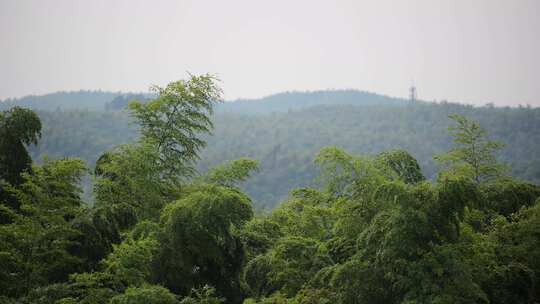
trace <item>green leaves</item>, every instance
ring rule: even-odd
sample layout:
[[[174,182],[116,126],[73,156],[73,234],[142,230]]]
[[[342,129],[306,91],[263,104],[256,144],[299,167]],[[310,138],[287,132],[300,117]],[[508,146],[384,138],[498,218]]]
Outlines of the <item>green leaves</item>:
[[[31,170],[31,165],[32,161],[24,145],[36,144],[41,135],[41,122],[37,115],[32,111],[18,107],[14,107],[11,109],[0,113],[0,200],[4,201],[14,208],[18,208],[18,203],[8,196],[3,188],[3,180],[12,185],[17,185],[23,182],[21,173]]]
[[[103,261],[104,271],[115,277],[115,279],[121,281],[127,286],[140,286],[150,280],[152,271],[152,262],[159,249],[159,244],[156,239],[149,237],[145,237],[140,239],[129,239],[114,247],[114,252]]]
[[[455,126],[449,127],[449,130],[454,137],[455,147],[448,153],[436,156],[435,159],[442,163],[447,169],[449,173],[462,175],[472,179],[477,183],[496,178],[501,176],[505,170],[505,166],[497,162],[495,153],[503,147],[501,143],[487,139],[487,133],[477,122],[468,120],[467,118],[457,115],[450,115],[449,117],[456,122]]]
[[[231,161],[216,167],[212,168],[207,174],[207,182],[229,187],[234,187],[239,183],[247,180],[252,173],[258,171],[259,166],[257,161],[251,159],[245,158],[240,159]]]
[[[413,184],[425,180],[420,167],[416,159],[411,156],[407,151],[401,150],[393,150],[380,153],[376,158],[385,165],[389,166],[398,176],[402,181],[408,184]]]
[[[14,296],[19,296],[27,293],[34,288],[48,282],[57,282],[66,280],[69,274],[78,268],[81,261],[69,252],[78,233],[71,225],[71,221],[78,214],[78,209],[82,203],[80,199],[80,189],[78,183],[85,169],[83,162],[75,159],[65,159],[56,161],[48,161],[42,166],[34,166],[33,174],[23,174],[24,182],[17,188],[13,190],[15,195],[20,203],[21,214],[17,214],[9,224],[0,225],[0,264],[5,271],[2,276],[0,284],[5,293]]]
[[[143,220],[148,219],[157,220],[161,210],[166,202],[170,200],[174,189],[177,185],[173,181],[163,178],[163,169],[160,164],[159,155],[152,145],[144,142],[136,144],[119,146],[115,150],[105,153],[98,161],[95,169],[97,177],[94,187],[94,193],[97,206],[116,206],[127,205],[134,209],[138,219]]]
[[[540,274],[540,212],[539,187],[510,179],[501,179],[493,152],[499,147],[485,139],[486,134],[477,124],[455,115],[456,148],[444,157],[451,169],[434,182],[426,181],[417,162],[407,151],[395,150],[381,153],[375,156],[352,155],[334,146],[321,150],[316,160],[321,170],[322,187],[318,189],[303,188],[292,191],[288,200],[270,213],[254,217],[250,200],[238,186],[259,168],[256,161],[244,158],[226,163],[211,170],[204,176],[186,181],[198,152],[205,144],[198,136],[211,131],[210,112],[219,92],[211,76],[194,76],[190,80],[171,83],[165,88],[156,88],[159,97],[148,103],[134,103],[131,107],[142,128],[143,139],[135,144],[120,146],[102,155],[96,164],[95,207],[83,206],[79,182],[86,169],[81,160],[67,159],[52,161],[18,172],[20,183],[6,186],[7,191],[19,204],[16,208],[0,205],[0,300],[27,303],[170,303],[197,304],[240,303],[248,296],[246,303],[455,303],[535,303],[540,297],[536,282]],[[21,135],[20,143],[35,140],[30,133]],[[23,111],[12,115],[14,119],[29,114]]]
[[[221,91],[216,83],[217,79],[213,76],[208,74],[199,76],[191,76],[189,80],[182,80],[170,83],[164,89],[154,85],[153,89],[159,97],[147,103],[135,102],[130,103],[131,114],[139,123],[144,140],[154,145],[159,153],[159,163],[165,169],[165,173],[171,176],[182,177],[188,177],[194,174],[193,162],[198,159],[198,153],[205,145],[205,141],[200,138],[201,135],[210,133],[213,125],[209,117],[213,112],[213,105],[221,99]]]
[[[148,102],[134,102],[130,104],[131,113],[137,120],[141,128],[142,138],[138,143],[120,146],[113,150],[103,154],[96,163],[95,173],[97,177],[94,192],[98,206],[127,205],[135,210],[138,220],[157,220],[165,204],[176,199],[178,191],[181,187],[181,179],[192,176],[195,172],[193,164],[198,157],[198,152],[205,144],[200,136],[211,131],[212,125],[209,116],[212,112],[213,106],[220,99],[220,90],[216,84],[216,79],[210,75],[202,75],[171,83],[164,88],[154,87],[158,98]],[[246,178],[250,171],[255,168],[255,164],[245,160],[233,164],[232,171],[222,168],[212,176],[217,183],[218,175],[223,179],[223,183],[232,183]]]
[[[161,286],[157,285],[144,285],[140,287],[130,287],[122,294],[116,296],[112,298],[109,302],[109,304],[178,304],[179,302],[174,294],[165,288]]]
[[[517,212],[522,208],[534,205],[535,201],[540,195],[540,186],[507,178],[508,179],[499,179],[495,181],[483,184],[481,190],[484,196],[484,203],[482,207],[488,210],[492,210],[499,214],[509,217],[513,214]]]
[[[159,238],[161,245],[156,271],[157,280],[173,291],[182,294],[187,294],[192,288],[205,284],[209,284],[215,287],[219,294],[233,302],[239,301],[239,274],[244,261],[244,247],[237,232],[253,215],[250,199],[237,190],[214,185],[195,185],[183,198],[167,206],[164,210],[161,217],[161,224],[163,231]]]
[[[37,144],[38,139],[41,137],[41,122],[37,115],[31,110],[18,107],[14,107],[0,114],[0,138],[7,139],[7,138],[18,141],[23,144],[27,145],[32,144]]]
[[[385,180],[385,175],[388,174],[385,169],[378,166],[369,157],[361,156],[353,156],[336,147],[328,147],[321,150],[315,159],[315,163],[321,167],[321,180],[326,183],[327,191],[333,195],[337,196],[356,197],[363,197]]]

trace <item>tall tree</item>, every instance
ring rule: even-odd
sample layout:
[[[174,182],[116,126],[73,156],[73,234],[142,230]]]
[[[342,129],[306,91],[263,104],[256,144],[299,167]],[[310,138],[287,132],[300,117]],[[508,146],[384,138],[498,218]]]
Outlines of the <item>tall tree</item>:
[[[191,176],[195,170],[193,166],[194,162],[198,157],[198,152],[205,146],[206,142],[200,138],[201,134],[210,133],[213,126],[209,116],[213,113],[213,105],[221,99],[221,91],[217,84],[217,80],[214,76],[206,74],[199,76],[191,76],[189,80],[182,80],[170,83],[164,88],[155,86],[151,89],[158,95],[156,99],[146,103],[134,102],[130,104],[131,113],[139,123],[144,140],[151,142],[155,145],[160,154],[159,162],[167,175],[175,177],[182,176]]]
[[[26,149],[25,145],[36,144],[41,135],[41,122],[37,115],[31,110],[18,107],[14,107],[11,109],[0,113],[0,203],[3,203],[11,207],[16,209],[20,206],[17,200],[6,192],[4,182],[15,186],[20,184],[24,181],[21,173],[31,170],[32,160]]]
[[[114,205],[124,205],[133,209],[139,220],[157,220],[164,203],[176,200],[174,192],[179,186],[182,178],[189,177],[195,173],[194,162],[198,157],[198,152],[206,143],[200,136],[210,132],[213,126],[210,117],[215,102],[221,99],[221,91],[216,83],[217,79],[210,75],[192,76],[188,79],[169,83],[165,88],[153,87],[157,95],[155,99],[147,102],[137,101],[130,103],[131,114],[137,121],[141,129],[142,139],[137,143],[121,146],[102,155],[97,161],[95,173],[98,178],[94,188],[97,205],[103,206]]]
[[[480,126],[478,122],[470,120],[463,116],[457,115],[448,116],[457,124],[448,128],[453,136],[455,145],[448,153],[436,156],[435,159],[448,168],[447,172],[451,172],[464,175],[471,178],[478,184],[483,181],[490,180],[500,176],[504,173],[505,167],[497,161],[496,154],[503,146],[500,142],[488,140],[487,132]]]

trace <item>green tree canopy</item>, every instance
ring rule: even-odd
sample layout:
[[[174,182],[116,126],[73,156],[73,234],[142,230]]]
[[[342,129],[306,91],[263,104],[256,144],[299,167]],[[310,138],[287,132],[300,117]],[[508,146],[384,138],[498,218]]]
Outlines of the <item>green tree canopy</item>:
[[[173,291],[183,295],[190,292],[191,288],[209,284],[215,287],[217,292],[233,303],[239,302],[241,298],[239,291],[239,274],[244,261],[244,247],[237,232],[253,215],[250,199],[237,190],[213,185],[202,185],[192,189],[188,195],[172,204],[168,205],[162,213],[161,222],[163,232],[160,238],[161,245],[156,272],[157,280]]]
[[[208,75],[191,76],[189,80],[182,80],[170,83],[164,88],[156,86],[151,88],[157,93],[157,98],[149,102],[132,102],[129,106],[132,114],[139,123],[144,140],[148,141],[155,145],[160,155],[159,162],[166,173],[172,176],[191,176],[194,172],[193,163],[198,157],[198,152],[205,146],[205,142],[199,135],[210,133],[213,126],[209,116],[213,111],[213,105],[221,100],[221,90],[217,85],[215,76]]]
[[[457,124],[448,128],[454,138],[455,147],[447,153],[435,157],[435,159],[442,163],[451,172],[470,177],[477,183],[499,177],[504,173],[505,167],[497,161],[496,152],[503,147],[502,143],[496,141],[492,141],[487,138],[487,133],[476,121],[472,121],[463,116],[457,115],[448,116]]]
[[[31,110],[18,107],[14,107],[9,110],[0,112],[0,203],[6,204],[10,207],[17,209],[19,204],[17,200],[6,192],[4,183],[8,183],[12,185],[20,185],[24,180],[20,173],[26,172],[31,170],[32,160],[24,145],[36,144],[41,135],[41,122],[37,115]]]

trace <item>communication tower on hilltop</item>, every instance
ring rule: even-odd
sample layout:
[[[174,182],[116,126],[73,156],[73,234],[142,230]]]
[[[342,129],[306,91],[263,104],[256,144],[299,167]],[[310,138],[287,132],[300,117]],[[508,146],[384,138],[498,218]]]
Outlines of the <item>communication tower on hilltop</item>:
[[[412,85],[409,90],[409,98],[411,102],[415,102],[417,99],[417,90],[415,86],[413,85]]]

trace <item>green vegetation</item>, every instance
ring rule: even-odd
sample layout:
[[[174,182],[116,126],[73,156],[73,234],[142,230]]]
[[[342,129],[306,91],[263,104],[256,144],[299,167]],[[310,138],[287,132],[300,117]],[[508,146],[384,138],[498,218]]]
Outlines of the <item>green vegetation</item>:
[[[215,134],[202,136],[208,145],[200,151],[197,167],[201,173],[225,162],[245,157],[257,160],[261,168],[250,179],[240,185],[253,200],[257,209],[271,209],[287,197],[291,189],[313,186],[319,171],[312,161],[319,150],[329,145],[337,146],[353,154],[374,155],[391,150],[405,150],[417,160],[424,176],[430,180],[435,180],[440,170],[449,166],[451,162],[439,163],[433,159],[433,155],[441,155],[452,149],[452,139],[446,128],[452,123],[448,116],[454,114],[465,115],[489,130],[490,134],[486,140],[504,142],[505,148],[497,151],[496,155],[507,164],[511,176],[540,184],[540,156],[537,152],[540,148],[540,108],[526,108],[475,107],[449,103],[410,102],[356,91],[327,91],[323,92],[280,94],[257,100],[218,103],[212,118]],[[126,111],[109,111],[59,110],[54,111],[36,111],[42,122],[42,137],[36,146],[29,146],[30,156],[39,163],[46,155],[51,158],[80,157],[93,167],[99,156],[121,144],[136,142],[139,135],[137,124]],[[85,179],[86,198],[91,192],[90,179]],[[124,105],[129,97],[140,99],[142,96],[131,95],[120,98]]]
[[[436,156],[442,170],[431,181],[419,162],[406,150],[396,148],[355,155],[333,145],[320,149],[315,159],[318,187],[303,187],[292,190],[286,200],[270,212],[255,212],[252,200],[240,186],[263,169],[256,160],[245,158],[229,160],[198,174],[194,163],[200,158],[205,163],[204,147],[212,130],[211,114],[221,95],[214,77],[202,74],[157,89],[153,100],[129,103],[130,112],[142,135],[128,143],[111,148],[97,158],[93,173],[94,204],[86,204],[82,198],[81,180],[87,169],[82,159],[64,158],[30,165],[26,147],[40,138],[41,122],[32,111],[16,108],[0,114],[0,134],[9,134],[8,142],[18,144],[22,165],[12,166],[11,147],[0,142],[0,168],[12,168],[1,176],[0,229],[0,303],[180,303],[184,304],[263,303],[535,303],[540,301],[540,290],[537,285],[540,271],[540,186],[512,178],[497,156],[502,144],[490,139],[478,122],[457,114],[450,115],[449,131],[453,139],[447,151]],[[272,162],[277,163],[282,152],[275,149]]]

